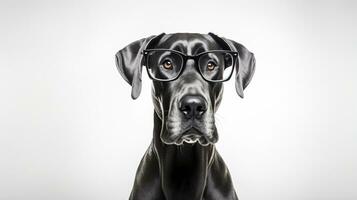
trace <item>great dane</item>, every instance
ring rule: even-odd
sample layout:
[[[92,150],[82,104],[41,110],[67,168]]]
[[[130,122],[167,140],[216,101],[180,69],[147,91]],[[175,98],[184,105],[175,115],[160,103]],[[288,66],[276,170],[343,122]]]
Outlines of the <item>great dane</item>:
[[[133,188],[129,200],[238,200],[228,169],[215,147],[218,137],[214,115],[221,103],[223,90],[223,82],[229,80],[234,73],[236,91],[243,99],[243,91],[249,83],[253,75],[255,67],[255,59],[253,54],[242,45],[234,41],[216,35],[212,33],[205,34],[187,33],[166,34],[162,33],[135,41],[116,53],[116,66],[121,75],[132,87],[131,97],[137,99],[141,91],[142,68],[144,67],[153,81],[152,92],[152,97],[154,105],[154,118],[153,139],[143,158],[137,170]]]

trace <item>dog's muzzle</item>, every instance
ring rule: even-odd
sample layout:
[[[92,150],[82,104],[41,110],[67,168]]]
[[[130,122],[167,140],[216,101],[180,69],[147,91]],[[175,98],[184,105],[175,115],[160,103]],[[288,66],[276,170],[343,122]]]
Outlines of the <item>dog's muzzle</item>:
[[[202,145],[207,145],[213,142],[206,130],[207,125],[205,120],[208,108],[208,104],[206,100],[203,96],[199,95],[185,95],[179,100],[178,105],[179,113],[181,121],[181,124],[184,128],[181,135],[177,139],[176,144],[181,144],[185,143],[190,144],[199,143]]]

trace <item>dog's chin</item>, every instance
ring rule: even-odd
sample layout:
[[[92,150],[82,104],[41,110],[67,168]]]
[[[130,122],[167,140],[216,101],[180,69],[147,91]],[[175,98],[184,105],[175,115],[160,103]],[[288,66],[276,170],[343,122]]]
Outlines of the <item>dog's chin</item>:
[[[177,142],[175,142],[175,145],[193,145],[197,144],[203,146],[208,146],[210,144],[214,144],[210,142],[209,142],[205,139],[202,137],[201,138],[193,139],[181,139]]]
[[[177,135],[176,138],[168,137],[170,138],[165,138],[161,137],[162,142],[169,145],[178,145],[176,146],[185,145],[196,145],[207,146],[211,144],[214,144],[217,140],[210,141],[207,137],[204,136],[206,135],[195,128],[190,128],[192,129],[187,130],[180,134],[175,134]]]

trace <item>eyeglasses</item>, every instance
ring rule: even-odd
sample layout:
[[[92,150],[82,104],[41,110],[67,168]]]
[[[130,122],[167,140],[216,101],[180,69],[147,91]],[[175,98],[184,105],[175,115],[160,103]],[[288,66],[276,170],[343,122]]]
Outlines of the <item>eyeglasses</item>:
[[[154,80],[166,82],[175,80],[181,75],[184,69],[185,64],[188,59],[193,59],[195,62],[199,72],[204,79],[209,82],[223,82],[229,80],[232,75],[238,52],[226,50],[215,50],[203,52],[196,55],[187,55],[181,52],[175,50],[163,49],[147,49],[142,52],[144,56],[144,64],[146,67],[149,77]]]

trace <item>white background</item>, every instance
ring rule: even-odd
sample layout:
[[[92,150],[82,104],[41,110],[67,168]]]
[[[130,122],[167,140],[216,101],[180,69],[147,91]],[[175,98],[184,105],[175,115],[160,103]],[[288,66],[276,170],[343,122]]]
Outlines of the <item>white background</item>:
[[[255,54],[257,62],[256,72],[242,100],[236,95],[233,80],[225,84],[225,91],[221,107],[216,117],[220,138],[217,147],[229,168],[241,200],[357,200],[357,105],[357,11],[357,3],[350,1],[262,1],[258,2],[228,1],[182,1],[175,3],[167,1],[115,1],[110,2],[74,1],[0,1],[0,200],[103,200],[128,199],[136,169],[152,137],[153,113],[150,90],[151,84],[147,74],[143,73],[143,91],[138,100],[132,101],[130,97],[130,87],[120,76],[115,67],[114,54],[126,45],[138,39],[163,32],[193,32],[206,33],[210,31],[243,44]]]

